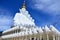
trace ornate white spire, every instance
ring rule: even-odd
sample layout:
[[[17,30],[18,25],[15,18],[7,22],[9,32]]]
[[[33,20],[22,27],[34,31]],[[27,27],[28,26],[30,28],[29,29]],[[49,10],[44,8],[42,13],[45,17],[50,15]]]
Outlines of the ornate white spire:
[[[47,25],[45,25],[45,29],[44,27],[46,33],[49,33],[50,31],[50,30]]]
[[[51,31],[55,33],[56,34],[60,33],[59,32],[53,25],[50,25],[50,27]]]

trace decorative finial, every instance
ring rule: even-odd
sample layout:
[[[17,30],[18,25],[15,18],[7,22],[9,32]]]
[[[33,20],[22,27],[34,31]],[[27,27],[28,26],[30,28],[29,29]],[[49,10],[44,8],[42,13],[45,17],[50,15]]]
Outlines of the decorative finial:
[[[20,10],[19,8],[20,12],[21,13],[26,10],[26,5],[25,4],[26,0],[24,0],[24,2],[21,8]]]
[[[26,5],[25,4],[26,0],[24,0],[24,2],[22,8],[26,8]]]

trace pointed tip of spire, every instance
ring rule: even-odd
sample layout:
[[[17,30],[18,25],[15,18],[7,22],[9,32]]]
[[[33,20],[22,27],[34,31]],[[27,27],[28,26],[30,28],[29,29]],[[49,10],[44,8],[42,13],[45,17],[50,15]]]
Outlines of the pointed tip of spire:
[[[24,2],[22,8],[26,8],[26,4],[25,6],[26,1],[24,0]]]
[[[25,0],[24,0],[24,4],[25,2]]]

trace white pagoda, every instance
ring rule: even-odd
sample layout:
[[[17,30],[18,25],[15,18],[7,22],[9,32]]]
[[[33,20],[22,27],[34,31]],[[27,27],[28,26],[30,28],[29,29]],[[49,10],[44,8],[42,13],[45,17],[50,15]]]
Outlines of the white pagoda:
[[[49,29],[47,25],[45,25],[45,26],[41,28],[42,27],[37,27],[34,22],[34,20],[26,9],[25,7],[25,3],[24,1],[23,7],[20,9],[18,10],[21,12],[17,13],[16,14],[13,20],[14,20],[14,26],[11,28],[4,31],[3,31],[2,35],[3,34],[0,38],[0,40],[60,40],[60,32],[52,25],[51,24]]]

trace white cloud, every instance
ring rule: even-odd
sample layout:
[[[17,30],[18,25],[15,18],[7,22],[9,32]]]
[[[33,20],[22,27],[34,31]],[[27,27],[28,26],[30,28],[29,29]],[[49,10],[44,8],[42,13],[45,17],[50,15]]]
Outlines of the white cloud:
[[[4,31],[10,28],[10,26],[0,26],[0,31]]]
[[[11,12],[8,12],[10,11],[0,7],[0,31],[6,30],[6,29],[10,28],[12,23],[12,18],[14,17],[11,16]]]
[[[34,5],[32,5],[32,7],[33,9],[42,10],[45,12],[49,12],[51,14],[52,12],[55,16],[55,14],[60,14],[60,0],[34,0],[33,3],[34,1]]]
[[[12,18],[8,16],[6,16],[2,15],[4,16],[0,15],[0,31],[6,30],[7,29],[11,27],[12,19]]]

